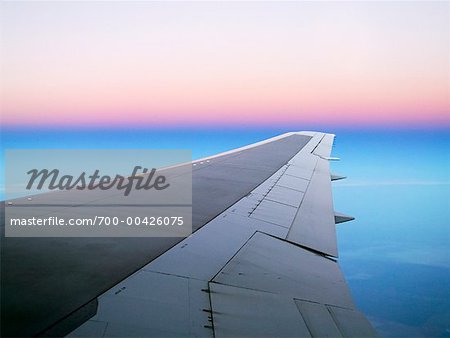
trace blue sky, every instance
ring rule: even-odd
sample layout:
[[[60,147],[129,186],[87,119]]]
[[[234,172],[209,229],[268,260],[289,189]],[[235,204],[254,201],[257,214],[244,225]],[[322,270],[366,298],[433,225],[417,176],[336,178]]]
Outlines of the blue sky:
[[[333,154],[341,156],[342,161],[333,164],[333,170],[349,175],[347,180],[333,183],[335,209],[356,216],[355,221],[339,225],[337,230],[340,255],[340,263],[358,306],[369,318],[382,336],[450,336],[450,253],[449,249],[450,237],[450,170],[448,153],[450,136],[449,132],[418,131],[365,132],[338,133]]]

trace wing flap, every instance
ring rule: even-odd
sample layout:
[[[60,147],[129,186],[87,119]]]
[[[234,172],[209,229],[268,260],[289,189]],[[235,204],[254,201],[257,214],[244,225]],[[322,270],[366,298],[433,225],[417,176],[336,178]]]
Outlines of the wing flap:
[[[318,159],[317,164],[307,190],[288,234],[287,239],[291,241],[323,253],[334,257],[338,256],[332,196],[331,184],[329,172],[329,165],[327,161],[322,159]]]

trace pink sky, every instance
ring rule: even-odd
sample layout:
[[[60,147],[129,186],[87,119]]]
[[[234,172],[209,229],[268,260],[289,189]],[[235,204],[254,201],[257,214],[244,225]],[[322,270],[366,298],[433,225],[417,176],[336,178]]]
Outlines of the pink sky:
[[[450,85],[450,71],[449,2],[109,2],[1,2],[1,112],[3,125],[82,126],[157,125],[248,124],[267,125],[296,123],[354,125],[450,125],[449,91]]]

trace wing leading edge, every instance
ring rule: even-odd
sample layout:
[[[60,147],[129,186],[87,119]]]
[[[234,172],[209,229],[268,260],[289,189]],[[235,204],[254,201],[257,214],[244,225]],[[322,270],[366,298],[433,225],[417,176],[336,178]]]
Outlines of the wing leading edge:
[[[343,275],[335,259],[338,255],[336,242],[335,219],[331,190],[331,178],[329,164],[334,135],[311,132],[285,134],[267,143],[277,142],[293,135],[309,136],[309,141],[279,169],[250,192],[175,246],[99,296],[95,315],[69,334],[70,337],[96,336],[100,337],[119,336],[283,336],[310,337],[320,336],[347,337],[376,336],[376,332],[361,312],[356,309]]]

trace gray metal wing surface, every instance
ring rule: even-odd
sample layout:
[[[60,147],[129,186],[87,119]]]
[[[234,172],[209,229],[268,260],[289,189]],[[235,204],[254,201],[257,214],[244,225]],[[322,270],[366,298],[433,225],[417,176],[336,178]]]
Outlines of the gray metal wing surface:
[[[348,220],[348,216],[336,213],[333,208],[331,181],[343,177],[330,174],[329,164],[334,135],[315,132],[292,132],[241,148],[185,164],[192,174],[192,215],[193,233],[189,237],[105,238],[17,238],[4,236],[4,216],[2,220],[1,255],[1,336],[141,337],[182,336],[217,337],[266,336],[289,337],[353,336],[357,337],[376,336],[375,332],[363,314],[356,309],[343,275],[336,260],[338,255],[335,224]],[[39,212],[38,205],[54,203],[57,199],[70,200],[66,193],[48,193],[16,202]],[[86,205],[100,201],[114,201],[115,197],[107,191],[86,200]],[[64,212],[76,214],[76,205],[69,204]],[[177,168],[176,173],[183,172],[182,166]]]
[[[300,132],[286,134],[245,148],[193,162],[193,200],[195,232],[96,298],[94,315],[70,333],[69,337],[165,336],[258,337],[266,336],[289,337],[362,337],[377,336],[375,331],[362,313],[356,309],[343,275],[336,260],[338,255],[336,239],[335,214],[333,207],[329,162],[334,135],[315,132]]]

